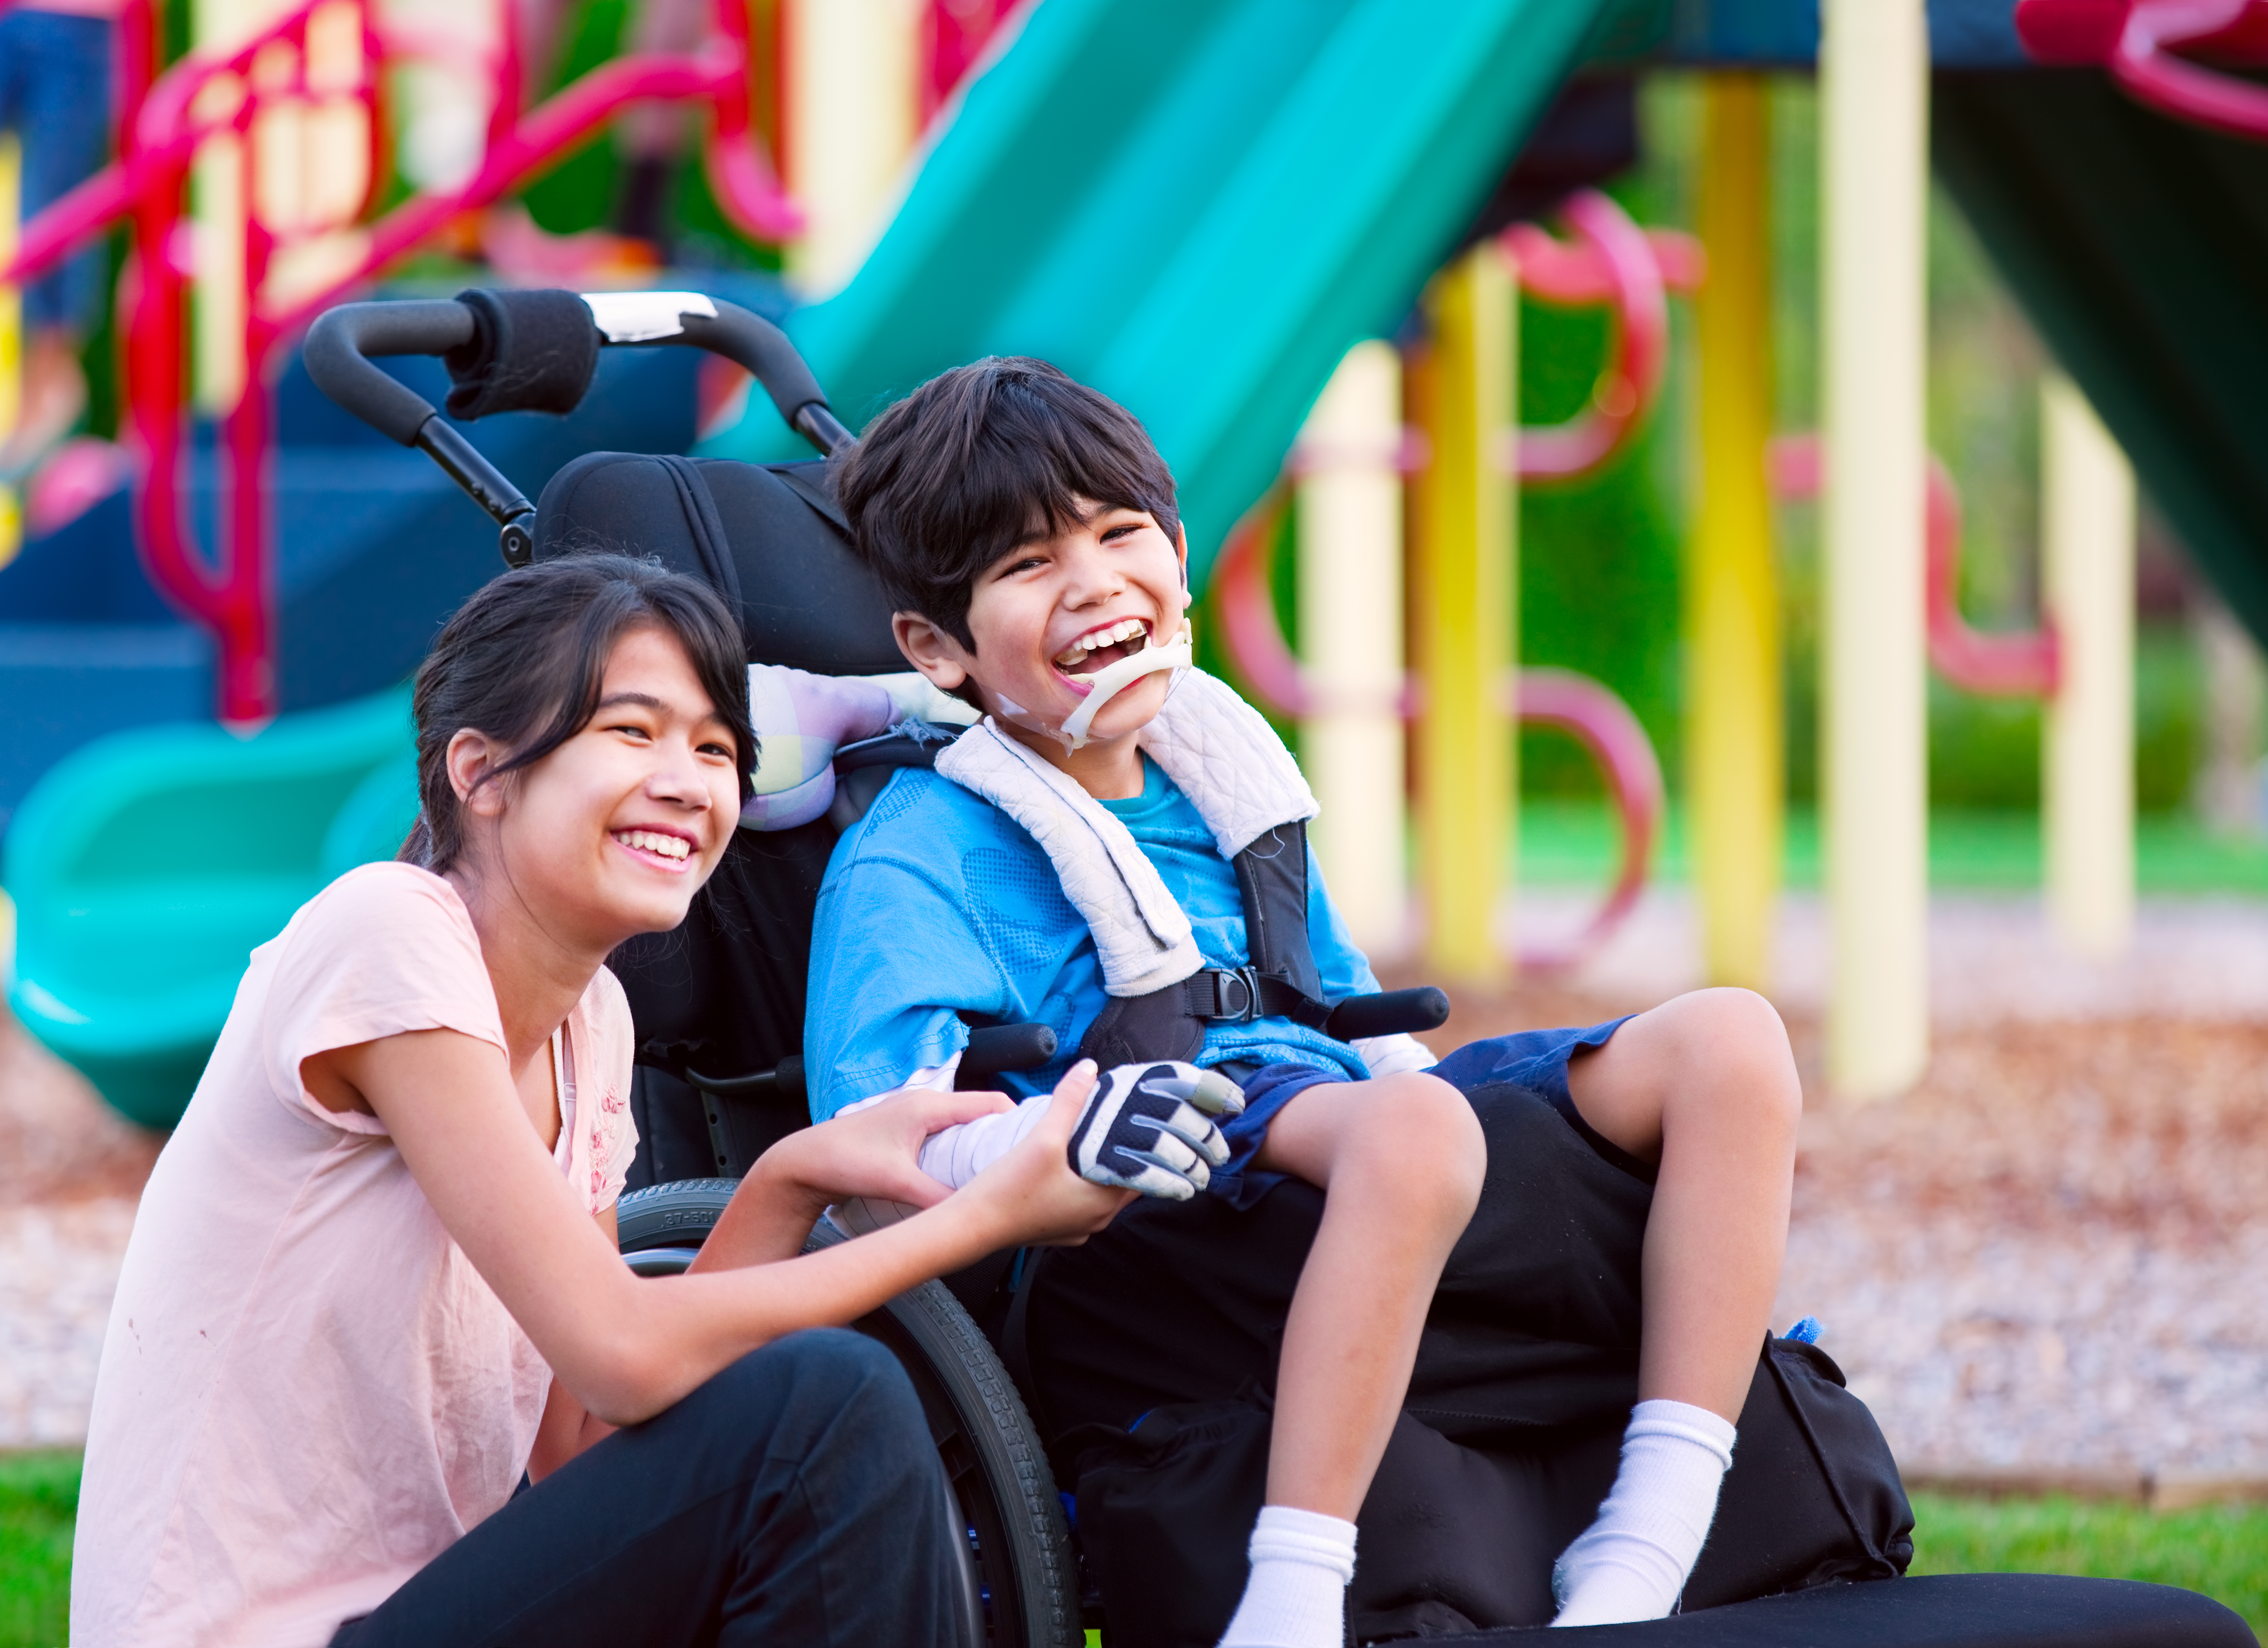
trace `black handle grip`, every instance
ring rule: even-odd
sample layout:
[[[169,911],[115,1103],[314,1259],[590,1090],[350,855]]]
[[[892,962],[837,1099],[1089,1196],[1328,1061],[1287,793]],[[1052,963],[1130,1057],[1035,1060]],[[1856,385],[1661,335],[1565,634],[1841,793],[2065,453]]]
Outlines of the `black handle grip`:
[[[1059,1042],[1054,1029],[1042,1024],[1024,1023],[973,1029],[956,1072],[956,1085],[966,1087],[974,1080],[1006,1071],[1038,1068],[1054,1058]]]
[[[441,355],[472,341],[476,325],[471,311],[452,298],[352,304],[334,307],[318,318],[308,333],[303,357],[311,379],[335,402],[404,446],[416,445],[419,430],[437,412],[428,401],[370,363],[372,356]]]
[[[1335,1039],[1348,1041],[1388,1034],[1437,1029],[1448,1018],[1452,1006],[1445,992],[1435,987],[1419,987],[1349,997],[1339,1003],[1324,1024],[1325,1033]]]
[[[1049,1026],[1027,1023],[974,1029],[955,1075],[965,1087],[969,1078],[984,1078],[1007,1070],[1035,1068],[1049,1062],[1058,1046],[1057,1033]],[[806,1098],[806,1065],[800,1055],[784,1056],[773,1070],[733,1077],[711,1077],[688,1069],[683,1073],[687,1082],[700,1092],[720,1097],[775,1096],[797,1101]]]

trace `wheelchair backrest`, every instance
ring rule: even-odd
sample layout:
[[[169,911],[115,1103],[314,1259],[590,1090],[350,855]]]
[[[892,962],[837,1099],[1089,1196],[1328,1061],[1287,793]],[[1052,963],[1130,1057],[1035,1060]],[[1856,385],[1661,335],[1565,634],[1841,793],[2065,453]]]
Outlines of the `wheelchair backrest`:
[[[818,460],[765,466],[727,460],[602,452],[584,455],[562,468],[543,489],[534,535],[537,559],[595,548],[655,556],[670,568],[704,578],[738,608],[748,660],[840,675],[892,673],[908,667],[891,635],[889,602],[877,582],[850,552],[848,528],[835,501],[832,462]]]

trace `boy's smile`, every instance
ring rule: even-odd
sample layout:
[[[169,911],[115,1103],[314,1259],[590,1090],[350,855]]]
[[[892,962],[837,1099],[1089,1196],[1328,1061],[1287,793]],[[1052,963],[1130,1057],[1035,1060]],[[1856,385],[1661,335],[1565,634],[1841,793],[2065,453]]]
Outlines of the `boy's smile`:
[[[1156,715],[1171,684],[1168,672],[1136,681],[1102,705],[1080,750],[1067,749],[1062,728],[1093,690],[1092,679],[1110,665],[1152,646],[1165,646],[1179,635],[1190,598],[1184,586],[1185,541],[1168,536],[1146,511],[1079,502],[1085,514],[1052,534],[1043,526],[976,577],[967,618],[973,650],[925,618],[902,611],[894,621],[901,648],[913,664],[946,691],[972,686],[982,707],[1026,743],[1101,797],[1140,793],[1142,773],[1131,736]]]
[[[1103,623],[1077,639],[1053,660],[1057,669],[1083,694],[1087,690],[1084,679],[1100,672],[1102,668],[1149,645],[1151,628],[1142,618],[1129,618]]]

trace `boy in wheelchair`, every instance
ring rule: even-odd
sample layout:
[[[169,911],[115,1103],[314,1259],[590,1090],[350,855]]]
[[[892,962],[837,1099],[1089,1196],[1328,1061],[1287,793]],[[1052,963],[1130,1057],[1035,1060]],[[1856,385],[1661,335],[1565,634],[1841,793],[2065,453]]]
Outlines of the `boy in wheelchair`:
[[[1026,1302],[1032,1392],[1051,1441],[1084,1424],[1130,1427],[1159,1405],[1273,1393],[1265,1491],[1226,1644],[1334,1648],[1343,1638],[1359,1512],[1403,1416],[1474,1444],[1621,1430],[1611,1482],[1585,1478],[1580,1520],[1504,1560],[1550,1586],[1535,1618],[1569,1626],[1661,1617],[1678,1607],[1711,1528],[1758,1366],[1784,1248],[1800,1093],[1784,1030],[1769,1004],[1742,990],[1704,990],[1623,1020],[1476,1041],[1438,1063],[1406,1034],[1340,1040],[1329,1030],[1334,1006],[1379,987],[1333,907],[1304,842],[1316,805],[1281,741],[1227,687],[1189,666],[1187,561],[1171,475],[1131,415],[1039,361],[993,358],[942,374],[880,416],[843,468],[840,493],[858,553],[892,596],[897,642],[917,670],[984,716],[927,770],[901,771],[834,853],[819,903],[805,1046],[815,1120],[902,1086],[951,1086],[970,1023],[1049,1023],[1064,1048],[1054,1065],[1012,1079],[1020,1095],[1044,1095],[1074,1057],[1107,1072],[1079,1162],[1089,1177],[1150,1192],[1083,1247],[1049,1254]],[[934,1137],[922,1165],[947,1183],[962,1182],[1035,1122],[1043,1097]],[[1736,1581],[1756,1593],[1803,1582],[1764,1563]],[[1711,1553],[1759,1542],[1721,1527]]]

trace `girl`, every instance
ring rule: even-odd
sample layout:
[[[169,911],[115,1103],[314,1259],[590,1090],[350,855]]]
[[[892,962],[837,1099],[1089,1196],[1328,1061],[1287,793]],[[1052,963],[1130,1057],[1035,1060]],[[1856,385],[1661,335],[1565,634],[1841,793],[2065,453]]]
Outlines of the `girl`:
[[[422,816],[398,862],[360,867],[330,885],[254,955],[211,1060],[142,1201],[100,1361],[75,1551],[71,1635],[77,1644],[419,1644],[795,1641],[874,1647],[949,1641],[955,1615],[946,1509],[919,1405],[889,1355],[841,1325],[914,1284],[1005,1246],[1084,1237],[1128,1199],[1076,1179],[1064,1152],[1093,1067],[1067,1078],[1049,1128],[949,1198],[915,1164],[930,1133],[1006,1106],[998,1095],[911,1093],[786,1140],[756,1164],[688,1276],[639,1281],[615,1254],[614,1207],[636,1144],[625,1102],[634,1041],[626,1002],[602,960],[630,935],[674,928],[724,850],[748,789],[754,747],[736,625],[710,590],[646,563],[590,555],[511,571],[475,595],[442,630],[415,687]],[[860,1194],[929,1210],[873,1237],[798,1257],[823,1206]]]

